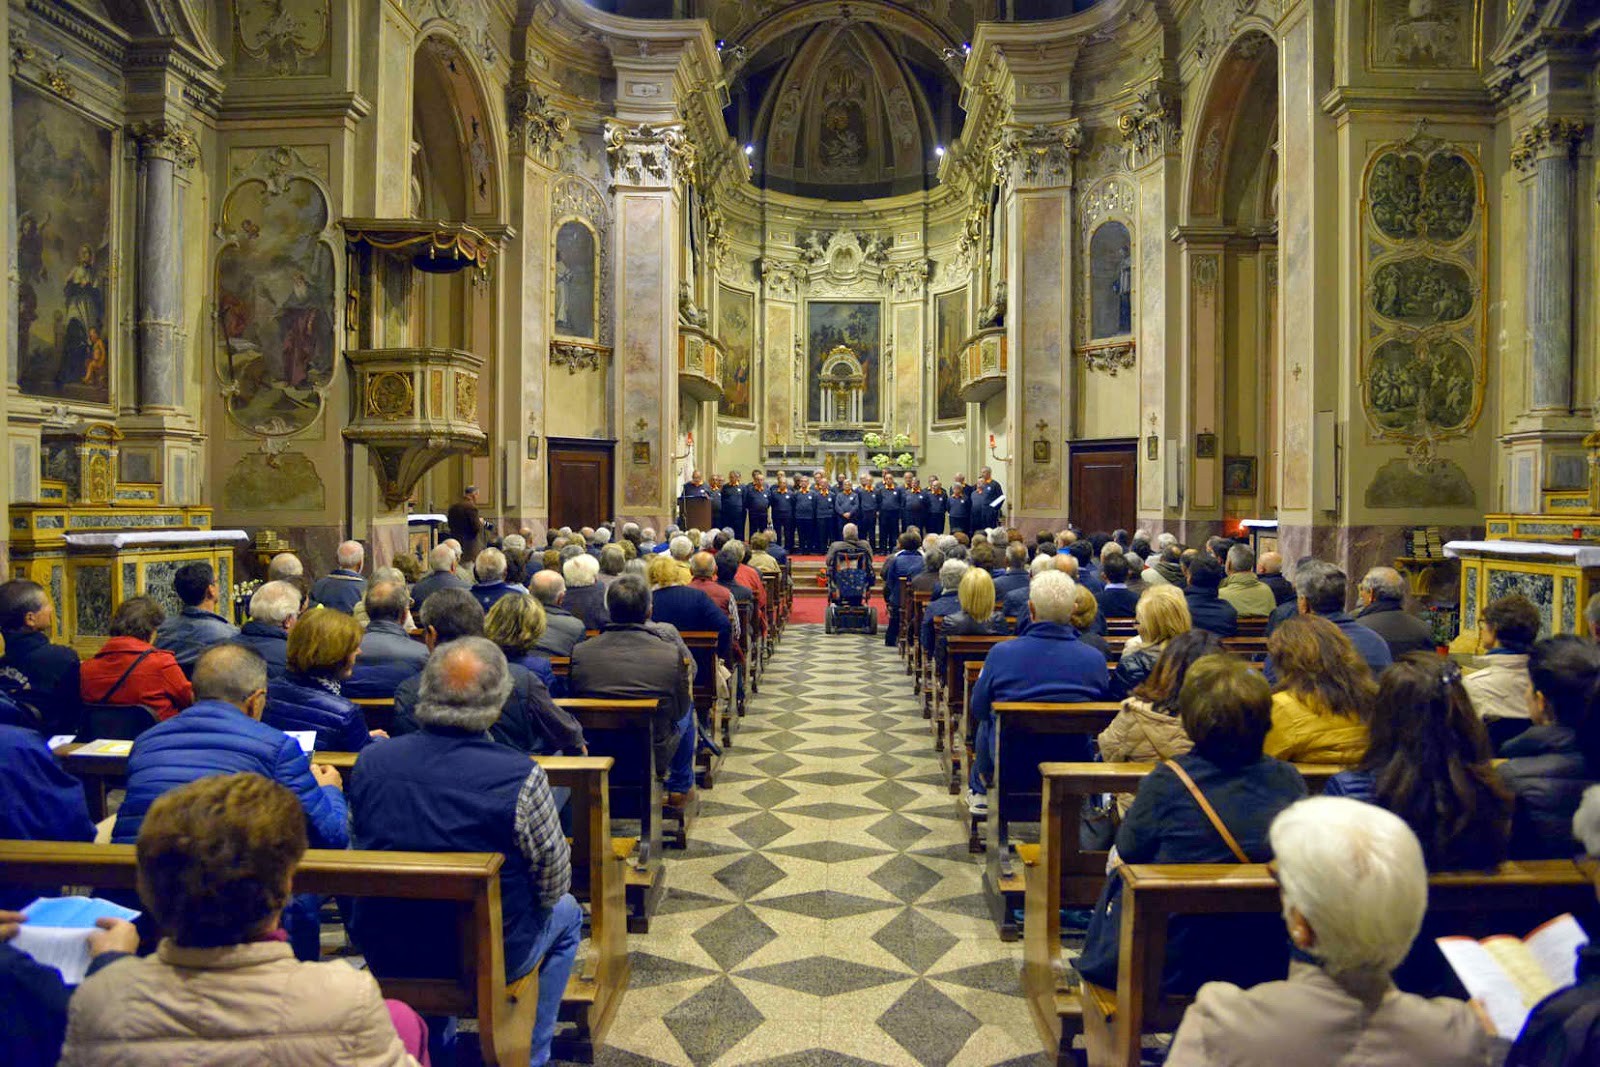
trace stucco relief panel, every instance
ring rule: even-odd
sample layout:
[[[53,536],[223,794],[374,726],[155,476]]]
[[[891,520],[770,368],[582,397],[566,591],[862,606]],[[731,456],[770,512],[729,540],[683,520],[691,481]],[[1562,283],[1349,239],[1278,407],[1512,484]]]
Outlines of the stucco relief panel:
[[[1065,196],[1026,197],[1021,204],[1021,352],[1023,383],[1020,424],[1012,434],[1014,441],[1031,440],[1036,436],[1049,440],[1062,438],[1062,367],[1070,346],[1064,273],[1068,260],[1069,235]],[[1062,507],[1061,448],[1048,449],[1048,458],[1033,449],[1023,449],[1016,459],[1022,469],[1023,509],[1050,510]]]

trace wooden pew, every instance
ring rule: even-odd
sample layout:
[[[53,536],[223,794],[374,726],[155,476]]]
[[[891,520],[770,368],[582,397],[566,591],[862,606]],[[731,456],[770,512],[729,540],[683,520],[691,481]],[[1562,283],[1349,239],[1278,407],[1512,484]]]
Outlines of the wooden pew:
[[[767,611],[768,629],[767,648],[769,656],[774,650],[777,637],[781,634],[786,615],[783,606],[779,585],[780,579],[776,574],[762,573],[762,580],[767,598]]]
[[[383,995],[400,1000],[424,1014],[446,1014],[477,1019],[482,1060],[487,1065],[520,1065],[528,1063],[537,999],[537,969],[514,983],[506,984],[499,874],[505,857],[497,853],[434,853],[310,849],[294,875],[294,891],[334,896],[381,897],[453,903],[460,914],[461,937],[459,966],[451,979],[380,978]],[[9,883],[53,887],[66,885],[123,890],[134,888],[136,880],[134,846],[52,842],[0,841],[0,878]]]
[[[392,697],[358,698],[351,700],[362,712],[369,730],[379,729],[392,733],[395,714],[395,703]]]
[[[910,626],[908,638],[908,655],[907,670],[913,677],[914,693],[920,694],[922,685],[922,656],[920,638],[920,631],[923,614],[933,595],[931,591],[911,591],[911,609],[902,625]]]
[[[570,672],[571,662],[570,657],[562,656],[550,656],[549,661],[553,675],[557,678],[566,678],[570,677]]]
[[[1267,655],[1266,648],[1266,640],[1265,636],[1255,637],[1237,636],[1222,639],[1225,650],[1255,663],[1261,663],[1265,661]]]
[[[663,823],[662,789],[656,773],[651,729],[657,706],[655,701],[564,698],[557,703],[576,718],[584,730],[591,756],[609,757],[613,762],[608,777],[609,813],[611,818],[640,821],[641,831],[637,840],[617,839],[616,847],[628,859],[624,877],[628,932],[646,932],[665,889],[665,867],[662,853]],[[693,815],[691,811],[678,819],[678,841],[684,845]]]
[[[1267,624],[1269,620],[1267,616],[1240,616],[1237,620],[1237,635],[1242,638],[1265,637]]]
[[[909,586],[909,579],[902,577],[897,579],[897,587],[894,591],[894,595],[899,599],[895,602],[900,606],[898,614],[902,623],[897,632],[896,646],[898,654],[903,658],[909,656],[909,648],[907,628],[904,622],[909,619],[912,608],[912,601]]]
[[[946,658],[943,689],[944,697],[942,717],[935,721],[935,748],[941,755],[942,769],[949,778],[952,794],[959,794],[963,775],[967,767],[966,722],[967,695],[970,689],[967,678],[970,665],[976,664],[980,672],[990,650],[997,644],[1013,639],[1011,635],[954,635],[946,640]]]
[[[740,616],[741,640],[745,651],[746,671],[746,684],[748,695],[759,693],[759,681],[764,671],[764,658],[763,639],[759,632],[757,617],[757,606],[753,600],[738,602],[737,607]],[[740,700],[735,714],[727,717],[737,729],[737,719],[745,715],[745,701]]]
[[[698,718],[712,736],[719,739],[725,748],[732,743],[732,705],[737,699],[734,689],[734,681],[730,681],[730,695],[727,705],[717,699],[714,668],[706,669],[717,661],[718,634],[714,631],[687,631],[679,634],[696,661],[697,666],[692,695]],[[697,747],[696,761],[698,781],[703,788],[712,788],[723,757]],[[735,664],[731,652],[723,662],[732,672]]]
[[[1132,636],[1137,633],[1136,619],[1132,617],[1106,617],[1107,636],[1114,635],[1126,637]]]
[[[1158,995],[1164,967],[1168,924],[1174,917],[1204,914],[1276,914],[1282,909],[1277,883],[1266,865],[1197,864],[1193,865],[1126,865],[1118,869],[1124,883],[1117,990],[1107,990],[1085,984],[1081,995],[1085,1039],[1090,1067],[1138,1067],[1142,1033],[1171,1031],[1178,1025],[1190,999]],[[1594,902],[1594,883],[1568,859],[1509,863],[1494,872],[1437,873],[1429,877],[1428,914],[1452,913],[1523,913],[1531,909],[1552,915],[1578,910]]]

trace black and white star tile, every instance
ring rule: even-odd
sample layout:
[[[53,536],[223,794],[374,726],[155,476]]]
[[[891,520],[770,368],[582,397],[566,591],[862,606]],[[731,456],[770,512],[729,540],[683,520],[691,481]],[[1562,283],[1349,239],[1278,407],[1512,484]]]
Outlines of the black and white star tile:
[[[1045,1063],[1021,990],[1021,945],[1000,943],[981,897],[981,865],[965,851],[966,835],[899,660],[880,640],[850,635],[826,636],[820,626],[790,626],[713,791],[707,793],[687,851],[668,853],[668,893],[648,935],[631,935],[632,981],[597,1061],[602,1067],[867,1065],[983,1067]]]

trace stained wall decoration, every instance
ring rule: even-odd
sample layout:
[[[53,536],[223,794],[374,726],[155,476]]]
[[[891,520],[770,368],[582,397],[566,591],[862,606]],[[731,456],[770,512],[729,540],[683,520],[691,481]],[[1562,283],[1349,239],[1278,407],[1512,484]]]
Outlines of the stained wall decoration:
[[[1486,236],[1482,172],[1468,150],[1426,135],[1421,125],[1408,139],[1381,146],[1368,161],[1363,187],[1362,403],[1374,438],[1408,443],[1415,459],[1431,461],[1437,441],[1467,434],[1480,415],[1486,378]]]
[[[792,443],[795,394],[794,383],[794,308],[790,304],[769,302],[765,305],[766,325],[764,336],[765,356],[763,360],[765,416],[764,420],[765,438],[767,446],[782,447]]]
[[[216,266],[216,369],[230,418],[249,434],[272,437],[292,435],[308,428],[317,417],[334,374],[336,274],[327,197],[321,184],[293,148],[278,147],[263,149],[225,199],[217,234],[223,242]]]
[[[113,249],[110,223],[112,192],[112,131],[69,106],[14,80],[12,98],[16,177],[18,379],[22,393],[59,400],[108,404],[114,339],[108,307]]]
[[[961,396],[961,345],[968,335],[967,320],[968,299],[965,287],[938,294],[935,298],[936,357],[934,419],[937,424],[965,420],[966,406]]]
[[[849,348],[861,365],[866,378],[863,396],[864,423],[878,424],[882,417],[881,379],[882,375],[882,305],[875,301],[810,301],[807,306],[807,421],[818,422],[822,420],[821,379],[825,355],[840,344]]]
[[[320,511],[326,507],[324,484],[309,456],[296,450],[279,453],[250,453],[239,458],[229,471],[223,485],[222,503],[227,509],[242,510]]]
[[[1477,28],[1481,23],[1481,0],[1369,0],[1368,8],[1367,63],[1369,70],[1414,72],[1418,68],[1436,70],[1473,70],[1479,58],[1480,42]]]
[[[719,402],[719,413],[723,418],[740,421],[752,421],[754,408],[753,400],[755,373],[755,302],[754,293],[719,285],[717,336],[724,344],[725,354],[721,369],[723,396]]]
[[[243,78],[274,78],[290,76],[321,76],[331,73],[331,13],[329,0],[233,0],[231,7],[233,34],[233,76]]]

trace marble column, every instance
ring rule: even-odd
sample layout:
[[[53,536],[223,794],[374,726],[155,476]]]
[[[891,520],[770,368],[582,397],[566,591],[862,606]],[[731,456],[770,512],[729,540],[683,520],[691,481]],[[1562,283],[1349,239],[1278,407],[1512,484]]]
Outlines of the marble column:
[[[137,261],[138,299],[135,326],[139,356],[139,413],[157,414],[175,411],[183,406],[181,391],[183,280],[182,236],[177,191],[177,170],[195,165],[198,156],[194,139],[187,129],[166,119],[134,125],[132,133],[138,145],[140,166]]]
[[[1530,172],[1530,208],[1525,228],[1525,253],[1529,384],[1528,405],[1532,412],[1564,415],[1571,411],[1573,400],[1574,237],[1576,171],[1573,154],[1585,131],[1583,123],[1561,119],[1537,121],[1521,133],[1511,156],[1516,168]]]

